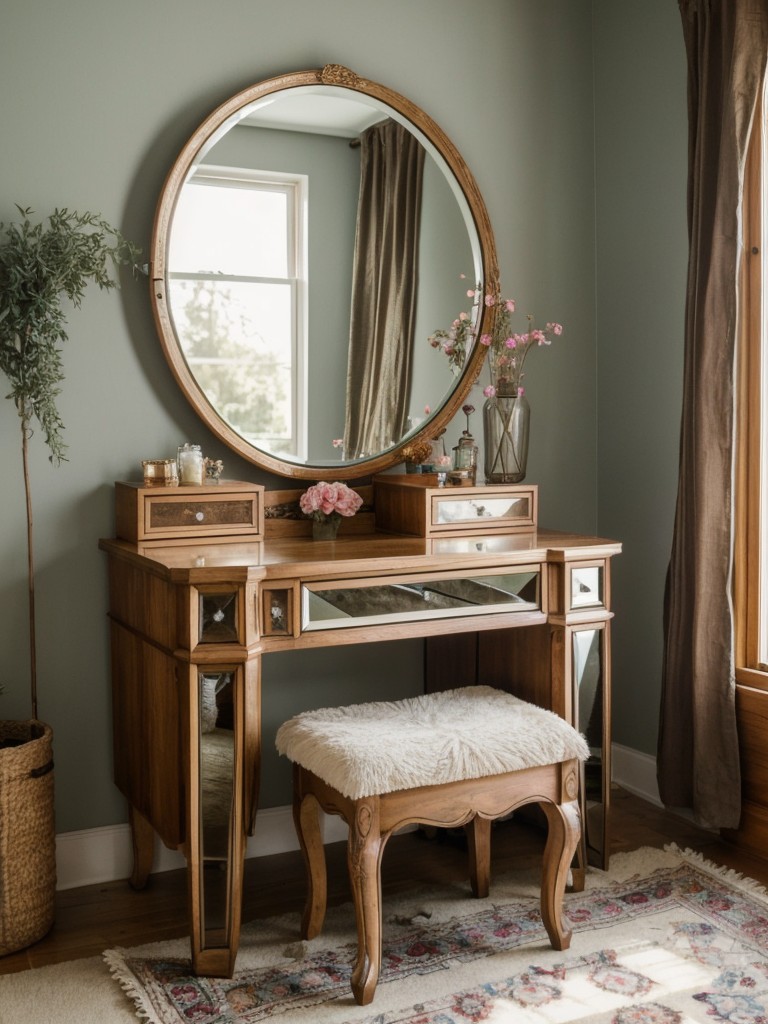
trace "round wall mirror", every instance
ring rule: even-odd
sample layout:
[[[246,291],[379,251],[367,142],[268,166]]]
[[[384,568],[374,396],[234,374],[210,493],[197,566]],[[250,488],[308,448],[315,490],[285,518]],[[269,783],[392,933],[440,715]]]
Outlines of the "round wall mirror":
[[[163,349],[180,387],[208,427],[238,454],[267,470],[290,478],[359,478],[403,460],[407,445],[437,437],[460,407],[480,370],[484,349],[471,341],[483,331],[484,303],[467,295],[495,289],[498,277],[492,230],[482,198],[466,163],[439,127],[408,99],[337,64],[285,75],[252,86],[221,105],[199,126],[174,163],[159,199],[151,250],[151,299]],[[468,346],[461,357],[429,342],[435,329],[448,329],[461,313],[473,324]]]

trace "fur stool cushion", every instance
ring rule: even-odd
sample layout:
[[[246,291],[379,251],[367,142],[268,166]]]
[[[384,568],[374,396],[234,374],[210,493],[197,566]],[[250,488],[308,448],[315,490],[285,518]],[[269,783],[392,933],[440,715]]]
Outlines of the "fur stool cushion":
[[[392,702],[378,702],[304,712],[283,724],[276,735],[277,750],[317,776],[351,800],[407,789],[485,777],[574,759],[585,760],[589,752],[585,739],[570,725],[557,715],[489,686],[473,686]]]

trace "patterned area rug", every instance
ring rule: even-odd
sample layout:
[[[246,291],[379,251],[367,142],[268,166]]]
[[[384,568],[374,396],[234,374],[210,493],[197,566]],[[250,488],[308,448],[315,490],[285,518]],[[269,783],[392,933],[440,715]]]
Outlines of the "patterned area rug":
[[[416,894],[398,903],[387,901],[384,908],[385,965],[373,1004],[357,1008],[349,991],[349,973],[356,945],[351,905],[330,909],[322,935],[308,944],[298,941],[298,915],[248,924],[244,929],[235,978],[228,981],[196,978],[190,974],[188,942],[159,943],[0,977],[0,1024],[137,1024],[137,1016],[150,1024],[380,1024],[567,1024],[768,1024],[768,896],[754,883],[711,868],[695,855],[647,849],[612,858],[610,874],[589,871],[586,893],[566,895],[566,909],[575,930],[570,950],[561,953],[550,949],[538,917],[538,882],[532,877],[494,877],[491,900],[473,901],[461,884]]]
[[[186,957],[119,950],[105,952],[107,964],[142,1016],[154,1024],[253,1024],[266,1020],[368,1024],[429,1024],[582,1022],[592,1024],[718,1024],[768,1024],[768,899],[756,884],[707,865],[698,856],[669,851],[646,850],[616,858],[610,873],[590,872],[587,892],[566,895],[566,911],[575,932],[570,951],[551,951],[539,916],[533,883],[494,887],[490,901],[465,900],[458,891],[431,892],[385,916],[383,970],[373,1005],[357,1008],[350,995],[349,978],[355,947],[350,906],[331,911],[323,935],[309,943],[296,942],[296,919],[256,923],[245,934],[233,980],[194,978]]]

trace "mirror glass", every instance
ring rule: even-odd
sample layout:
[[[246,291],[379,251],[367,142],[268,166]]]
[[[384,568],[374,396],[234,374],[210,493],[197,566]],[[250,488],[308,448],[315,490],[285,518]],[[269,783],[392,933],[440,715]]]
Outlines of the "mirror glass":
[[[462,616],[471,610],[473,614],[532,611],[540,608],[540,578],[537,570],[513,573],[494,573],[470,578],[424,579],[413,577],[402,577],[386,584],[350,586],[315,584],[302,585],[302,631],[348,628],[365,623],[369,625]]]
[[[152,300],[164,349],[181,387],[212,431],[251,461],[285,475],[309,478],[360,476],[400,461],[399,452],[409,440],[437,435],[460,406],[479,369],[483,354],[476,345],[458,371],[428,337],[464,312],[479,322],[485,310],[466,295],[477,283],[483,289],[495,279],[495,253],[487,215],[471,175],[454,147],[429,117],[401,96],[336,65],[262,82],[221,105],[194,134],[171,171],[158,208],[152,248]]]
[[[590,750],[590,755],[583,768],[582,798],[583,802],[582,814],[584,826],[588,861],[606,870],[610,846],[607,833],[610,778],[610,763],[605,737],[606,728],[604,674],[604,631],[599,628],[573,631],[573,664],[576,716],[575,726],[586,737]]]
[[[227,896],[232,885],[232,867],[231,842],[235,760],[234,724],[226,712],[231,709],[233,678],[230,672],[199,673],[200,762],[200,862],[202,866],[200,902],[202,913],[202,948],[218,948],[226,946],[231,925],[226,912],[230,902]]]

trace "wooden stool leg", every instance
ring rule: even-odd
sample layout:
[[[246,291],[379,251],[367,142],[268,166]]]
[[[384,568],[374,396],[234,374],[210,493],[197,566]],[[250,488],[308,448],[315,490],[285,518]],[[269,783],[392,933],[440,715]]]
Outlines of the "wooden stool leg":
[[[491,825],[491,819],[475,815],[471,821],[465,826],[468,842],[470,879],[473,895],[478,898],[484,898],[488,896],[490,887]]]
[[[572,930],[564,925],[562,913],[562,903],[571,863],[581,832],[579,808],[576,801],[560,804],[540,803],[548,819],[548,836],[544,852],[541,894],[541,912],[543,921],[553,949],[564,950],[570,946]]]
[[[294,789],[293,814],[297,834],[304,859],[307,876],[307,897],[302,919],[301,932],[302,938],[312,939],[320,933],[325,915],[327,896],[327,879],[325,854],[320,825],[318,800],[310,793],[304,793],[300,784],[295,784]]]
[[[379,797],[356,801],[354,819],[350,824],[348,847],[349,874],[354,901],[358,938],[358,950],[351,981],[353,995],[358,1005],[366,1005],[373,1000],[381,966],[382,933],[380,860],[384,845],[379,827]]]

